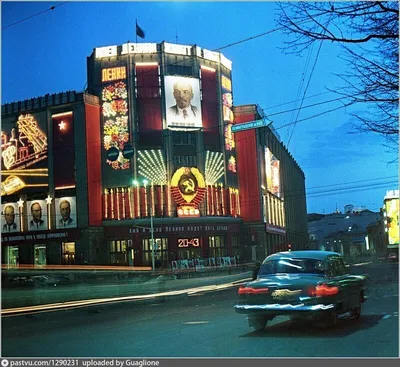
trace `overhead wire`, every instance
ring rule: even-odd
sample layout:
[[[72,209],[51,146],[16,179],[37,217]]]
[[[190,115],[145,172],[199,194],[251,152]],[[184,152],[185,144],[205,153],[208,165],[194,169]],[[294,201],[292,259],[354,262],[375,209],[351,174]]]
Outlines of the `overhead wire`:
[[[64,5],[70,1],[65,1],[65,2],[55,5],[52,6],[46,9],[34,14],[22,19],[17,21],[2,28],[2,30],[4,30],[21,23],[26,21],[27,20],[42,14],[56,9],[56,8],[61,6]]]

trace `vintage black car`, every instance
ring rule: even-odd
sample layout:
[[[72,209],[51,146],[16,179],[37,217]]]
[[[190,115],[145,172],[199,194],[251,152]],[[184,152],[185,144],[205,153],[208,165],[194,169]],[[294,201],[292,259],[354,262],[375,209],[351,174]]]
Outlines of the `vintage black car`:
[[[273,254],[267,257],[261,265],[256,279],[242,286],[238,290],[239,299],[238,304],[233,307],[237,313],[248,315],[249,326],[257,330],[265,329],[268,321],[279,315],[286,315],[294,319],[311,318],[326,322],[332,326],[336,326],[339,315],[349,314],[353,319],[359,319],[361,311],[361,305],[365,300],[365,276],[351,275],[343,260],[342,254],[326,251],[288,251]]]

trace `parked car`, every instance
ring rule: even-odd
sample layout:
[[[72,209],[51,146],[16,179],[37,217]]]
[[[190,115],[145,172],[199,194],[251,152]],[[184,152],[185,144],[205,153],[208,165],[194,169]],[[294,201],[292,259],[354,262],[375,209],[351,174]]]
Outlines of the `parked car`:
[[[257,330],[265,329],[268,321],[279,315],[286,315],[294,319],[310,318],[314,320],[321,320],[335,326],[339,316],[348,312],[352,318],[359,319],[361,311],[361,305],[365,300],[365,276],[349,274],[349,269],[345,266],[341,254],[327,251],[290,251],[276,253],[269,256],[262,263],[256,280],[249,282],[238,289],[239,300],[233,309],[238,313],[248,315],[249,326]]]

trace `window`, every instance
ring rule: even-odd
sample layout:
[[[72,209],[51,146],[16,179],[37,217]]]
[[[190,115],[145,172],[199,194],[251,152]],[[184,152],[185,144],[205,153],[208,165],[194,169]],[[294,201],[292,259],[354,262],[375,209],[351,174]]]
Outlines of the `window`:
[[[197,157],[195,156],[175,156],[175,166],[178,167],[196,167],[197,165]]]
[[[110,247],[110,262],[111,264],[120,265],[126,265],[128,261],[127,258],[127,240],[111,240],[113,241],[109,241]]]
[[[232,234],[231,239],[232,255],[233,257],[241,255],[240,254],[240,245],[239,236],[235,235],[233,235]]]
[[[223,257],[227,256],[226,252],[225,241],[225,237],[223,236],[213,236],[209,237],[209,257],[212,258]]]
[[[34,265],[37,266],[43,266],[47,264],[46,251],[46,246],[45,244],[41,244],[39,245],[34,245]]]
[[[65,265],[74,264],[75,262],[75,242],[64,242],[66,243],[62,243],[62,263]]]
[[[195,133],[193,132],[173,132],[173,141],[175,145],[194,145],[195,143]]]
[[[332,277],[345,275],[347,272],[347,270],[342,259],[338,257],[331,257],[328,259],[327,268],[327,276],[331,276]]]
[[[162,265],[164,263],[168,262],[168,238],[154,238],[155,246],[155,260],[156,264]],[[152,266],[152,252],[151,239],[142,239],[143,259],[143,264],[146,266]]]
[[[260,270],[259,275],[265,275],[281,273],[292,273],[296,274],[300,273],[319,274],[325,274],[325,265],[324,261],[315,259],[307,259],[297,258],[283,257],[283,258],[271,260],[264,261],[262,265]]]
[[[177,64],[171,64],[167,65],[167,74],[172,75],[191,76],[192,76],[193,70],[192,72],[192,67],[188,66],[185,66]]]

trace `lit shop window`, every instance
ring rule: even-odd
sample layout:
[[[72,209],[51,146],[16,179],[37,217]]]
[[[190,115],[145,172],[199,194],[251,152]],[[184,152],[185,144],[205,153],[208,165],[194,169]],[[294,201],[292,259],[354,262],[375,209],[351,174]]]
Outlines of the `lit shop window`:
[[[209,258],[225,257],[227,252],[226,250],[225,243],[225,237],[223,236],[213,236],[209,237]]]
[[[128,260],[127,259],[127,241],[125,240],[111,240],[113,241],[109,241],[110,247],[110,263],[119,265],[124,264],[122,265],[127,264]]]
[[[155,246],[154,250],[155,260],[158,262],[163,262],[168,261],[168,238],[155,238],[154,241]],[[152,252],[151,239],[142,239],[143,259],[143,264],[150,266],[152,263]]]

